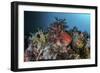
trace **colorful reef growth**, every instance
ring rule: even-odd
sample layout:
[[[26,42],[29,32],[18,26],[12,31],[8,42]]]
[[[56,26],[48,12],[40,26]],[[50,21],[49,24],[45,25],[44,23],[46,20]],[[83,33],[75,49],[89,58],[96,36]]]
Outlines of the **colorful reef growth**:
[[[51,26],[49,26],[47,31],[44,31],[42,28],[37,30],[38,31],[34,34],[32,33],[26,38],[25,36],[25,41],[24,45],[27,45],[24,50],[24,60],[25,62],[32,61],[39,61],[56,60],[64,60],[81,59],[86,59],[90,58],[90,38],[89,33],[80,31],[76,26],[71,29],[68,29],[68,26],[64,24],[67,24],[66,19],[61,19],[55,18],[55,21],[54,22],[49,25]]]

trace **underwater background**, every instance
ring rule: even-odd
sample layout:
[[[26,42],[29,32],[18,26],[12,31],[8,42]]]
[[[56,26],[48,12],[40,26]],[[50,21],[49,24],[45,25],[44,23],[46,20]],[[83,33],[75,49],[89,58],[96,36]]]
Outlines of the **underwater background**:
[[[90,33],[90,14],[86,13],[69,13],[55,12],[43,12],[29,11],[24,11],[24,34],[27,34],[31,32],[34,33],[39,29],[41,29],[41,28],[45,31],[47,31],[48,28],[47,28],[51,23],[55,21],[55,17],[57,17],[61,19],[66,19],[67,23],[68,24],[64,24],[68,26],[68,29],[72,29],[75,25],[80,31],[84,32],[84,31],[88,32],[89,35]]]

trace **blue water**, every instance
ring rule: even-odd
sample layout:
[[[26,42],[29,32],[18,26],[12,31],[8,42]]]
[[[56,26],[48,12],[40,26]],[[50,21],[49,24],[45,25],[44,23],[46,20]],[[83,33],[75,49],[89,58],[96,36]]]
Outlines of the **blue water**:
[[[67,24],[65,24],[69,26],[69,29],[73,28],[74,26],[78,27],[79,30],[83,32],[84,31],[88,32],[89,34],[90,32],[90,14],[84,13],[67,13],[53,12],[37,12],[25,11],[24,14],[24,21],[25,25],[24,23],[24,29],[25,33],[33,32],[35,28],[36,29],[38,28],[36,27],[46,28],[52,23],[55,21],[55,17],[57,17],[61,19],[66,19]]]

